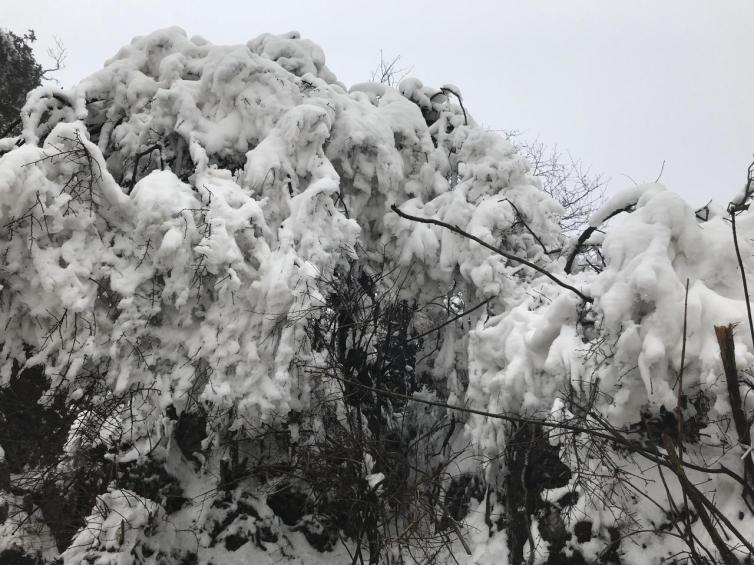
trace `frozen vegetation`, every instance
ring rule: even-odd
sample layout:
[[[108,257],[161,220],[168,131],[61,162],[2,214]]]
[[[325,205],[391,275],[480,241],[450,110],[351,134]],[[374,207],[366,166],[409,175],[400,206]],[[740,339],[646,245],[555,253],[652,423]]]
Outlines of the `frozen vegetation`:
[[[7,563],[435,563],[597,563],[744,562],[754,538],[748,429],[754,409],[752,337],[730,222],[735,217],[742,262],[751,265],[754,219],[745,207],[747,188],[729,211],[711,206],[703,222],[680,196],[655,183],[613,194],[589,219],[589,236],[578,240],[560,229],[564,209],[549,196],[511,143],[477,125],[457,86],[430,87],[411,77],[394,87],[372,82],[345,87],[327,67],[322,49],[295,33],[259,36],[244,45],[216,46],[175,28],[134,39],[94,74],[67,91],[44,85],[28,94],[20,136],[0,140],[0,447],[0,561]],[[721,363],[721,343],[729,348],[731,367]]]

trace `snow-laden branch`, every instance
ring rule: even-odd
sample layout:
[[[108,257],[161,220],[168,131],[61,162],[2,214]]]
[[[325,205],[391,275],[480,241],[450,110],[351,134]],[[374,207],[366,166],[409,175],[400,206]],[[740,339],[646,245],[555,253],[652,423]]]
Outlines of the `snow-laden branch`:
[[[593,298],[586,295],[573,286],[563,281],[544,268],[523,258],[500,249],[467,232],[456,225],[452,225],[442,221],[429,218],[424,218],[411,215],[401,211],[394,203],[390,208],[402,218],[421,223],[438,225],[476,242],[490,250],[510,260],[519,262],[544,275],[560,286],[572,292],[585,302],[593,302]]]
[[[628,212],[634,209],[643,193],[656,184],[648,184],[646,185],[634,186],[620,191],[615,194],[589,218],[589,225],[580,235],[568,258],[564,269],[569,275],[572,271],[573,263],[576,257],[585,243],[600,226],[610,219],[624,212]]]

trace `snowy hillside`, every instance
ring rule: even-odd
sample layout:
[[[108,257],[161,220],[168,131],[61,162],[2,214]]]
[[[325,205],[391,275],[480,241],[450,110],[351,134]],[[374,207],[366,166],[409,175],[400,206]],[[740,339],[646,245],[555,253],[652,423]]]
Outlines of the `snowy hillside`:
[[[70,91],[41,86],[28,95],[20,137],[0,139],[0,322],[4,329],[0,359],[0,563],[521,563],[735,563],[754,552],[754,460],[749,447],[754,383],[752,337],[730,220],[733,213],[743,265],[751,266],[754,220],[745,205],[749,191],[728,211],[712,208],[703,220],[676,195],[657,184],[628,188],[607,201],[578,240],[562,233],[557,220],[565,212],[542,188],[512,144],[476,124],[456,85],[433,88],[407,78],[396,88],[374,82],[344,86],[328,68],[321,48],[296,34],[263,35],[240,46],[216,46],[174,28],[136,39]]]

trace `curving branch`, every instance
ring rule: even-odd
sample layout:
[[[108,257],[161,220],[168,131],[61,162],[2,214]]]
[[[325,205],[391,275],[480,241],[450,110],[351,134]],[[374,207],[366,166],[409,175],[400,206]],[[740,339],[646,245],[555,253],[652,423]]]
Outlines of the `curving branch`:
[[[728,206],[728,211],[730,218],[734,247],[739,268],[741,275],[750,333],[752,340],[754,340],[754,319],[752,315],[751,303],[747,279],[739,244],[736,223],[736,218],[737,214],[749,208],[749,200],[752,195],[754,179],[754,162],[752,162],[747,169],[747,181],[743,196],[740,202],[731,201]]]
[[[142,157],[150,155],[155,150],[159,151],[160,165],[160,169],[164,171],[164,161],[162,151],[162,144],[158,142],[140,152],[135,156],[132,176],[129,183],[127,194],[130,194],[136,183],[139,163]]]
[[[542,274],[560,286],[570,291],[578,296],[582,301],[590,303],[595,300],[591,297],[586,295],[573,286],[563,281],[544,268],[523,258],[498,248],[467,232],[456,225],[452,225],[438,220],[410,215],[402,211],[394,204],[390,207],[396,214],[405,219],[420,223],[438,225],[471,240],[500,255],[510,260],[517,261]]]
[[[583,245],[591,236],[593,232],[597,230],[600,226],[589,226],[582,232],[568,258],[564,270],[567,274],[571,274],[574,260],[579,253]],[[623,208],[615,210],[606,217],[604,221],[608,220],[623,212],[631,212],[636,205],[636,201]]]
[[[464,125],[468,125],[468,119],[466,111],[462,101],[462,99],[458,92],[455,92],[452,88],[442,87],[440,90],[447,95],[449,93],[454,95],[457,99],[462,110],[464,118]]]

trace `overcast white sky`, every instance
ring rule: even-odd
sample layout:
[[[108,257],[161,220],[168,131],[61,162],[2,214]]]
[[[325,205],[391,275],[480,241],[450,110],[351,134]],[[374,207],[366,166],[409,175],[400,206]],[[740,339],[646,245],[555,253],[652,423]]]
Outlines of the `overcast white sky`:
[[[655,0],[445,1],[383,0],[379,2],[257,0],[0,0],[0,26],[19,32],[34,28],[41,53],[57,35],[68,50],[67,68],[57,76],[67,86],[94,71],[132,37],[174,24],[219,44],[243,42],[261,33],[297,30],[323,47],[330,67],[346,85],[368,79],[379,61],[381,48],[387,58],[400,54],[402,63],[427,85],[454,83],[461,88],[467,106],[478,122],[495,129],[515,129],[561,147],[610,178],[612,190],[631,184],[625,174],[639,182],[656,178],[663,160],[667,161],[661,181],[697,206],[712,198],[723,201],[744,184],[746,168],[754,152],[754,2],[750,0]]]

